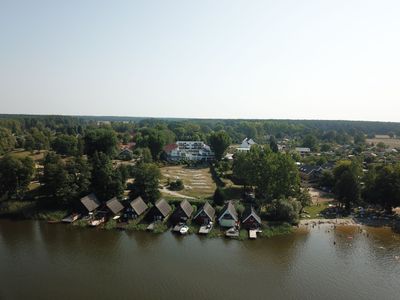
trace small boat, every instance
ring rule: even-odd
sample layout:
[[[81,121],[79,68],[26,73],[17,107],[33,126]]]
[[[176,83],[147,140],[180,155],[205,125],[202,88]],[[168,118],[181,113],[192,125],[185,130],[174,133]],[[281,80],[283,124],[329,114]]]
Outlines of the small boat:
[[[182,234],[183,235],[188,233],[189,229],[190,228],[186,225],[185,225],[181,227],[179,231],[181,235]]]
[[[80,218],[80,214],[75,213],[73,214],[72,214],[62,219],[62,222],[67,223],[72,223],[79,219]]]
[[[105,218],[104,217],[102,218],[89,221],[89,225],[95,227],[105,222]]]

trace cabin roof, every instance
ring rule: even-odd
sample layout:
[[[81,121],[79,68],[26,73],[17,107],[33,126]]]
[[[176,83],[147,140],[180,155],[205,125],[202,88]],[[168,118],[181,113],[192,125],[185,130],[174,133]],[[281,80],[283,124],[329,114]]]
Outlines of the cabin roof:
[[[135,211],[137,215],[141,215],[148,207],[148,206],[140,196],[130,202],[130,205],[134,211]]]
[[[243,215],[242,219],[244,223],[245,222],[252,216],[260,225],[261,223],[261,219],[256,212],[252,206],[246,208],[243,214]]]
[[[169,205],[165,199],[159,199],[155,204],[155,206],[164,217],[168,216],[168,215],[172,210],[171,206]]]
[[[193,211],[194,210],[192,206],[189,202],[188,200],[184,199],[184,200],[180,202],[180,207],[181,209],[185,214],[188,218],[192,215]]]
[[[92,193],[80,199],[81,202],[90,213],[100,206],[100,202],[99,201],[94,193]]]
[[[213,219],[215,215],[215,209],[207,202],[206,201],[201,209],[200,209],[195,218],[203,211],[205,212],[207,216],[211,219]]]
[[[106,206],[110,209],[113,214],[117,214],[121,211],[122,211],[124,207],[119,200],[115,197],[106,202]]]
[[[230,200],[229,200],[222,210],[222,214],[221,214],[220,218],[227,212],[232,216],[235,221],[238,221],[238,214],[234,206],[232,201]]]

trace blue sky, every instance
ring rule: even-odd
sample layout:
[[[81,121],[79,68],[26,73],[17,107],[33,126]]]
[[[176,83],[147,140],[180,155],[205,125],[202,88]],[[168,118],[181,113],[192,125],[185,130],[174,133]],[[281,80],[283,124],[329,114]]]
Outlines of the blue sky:
[[[340,1],[256,1],[217,0],[201,1],[180,0],[146,1],[0,1],[0,113],[70,114],[169,117],[339,119],[400,121],[400,1]]]

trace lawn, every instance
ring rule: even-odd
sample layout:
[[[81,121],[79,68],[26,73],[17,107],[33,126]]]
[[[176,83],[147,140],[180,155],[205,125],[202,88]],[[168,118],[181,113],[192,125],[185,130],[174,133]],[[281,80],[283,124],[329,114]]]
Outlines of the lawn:
[[[178,179],[182,180],[185,186],[183,190],[174,192],[165,190],[163,192],[162,190],[163,196],[177,198],[176,194],[189,197],[198,198],[207,198],[212,197],[216,189],[216,185],[212,178],[209,167],[189,167],[181,165],[176,166],[169,166],[161,168],[162,177],[161,184],[165,187],[168,183],[168,181],[174,181]]]
[[[321,203],[310,205],[312,206],[305,207],[304,212],[304,213],[309,215],[311,219],[316,218],[321,218],[320,213],[327,208],[328,208],[329,202],[319,202]]]
[[[15,150],[9,153],[10,155],[15,157],[22,158],[29,157],[33,159],[31,160],[38,161],[43,159],[46,152],[45,150],[30,152],[31,151],[26,151],[22,149],[17,149],[19,150]]]

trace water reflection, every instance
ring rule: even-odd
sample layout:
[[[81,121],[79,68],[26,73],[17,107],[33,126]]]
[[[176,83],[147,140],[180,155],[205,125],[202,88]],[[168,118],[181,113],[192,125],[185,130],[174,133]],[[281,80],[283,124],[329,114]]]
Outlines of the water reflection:
[[[324,226],[299,230],[292,235],[241,242],[221,238],[209,239],[195,235],[183,236],[175,235],[170,232],[158,235],[145,232],[130,232],[75,228],[71,226],[24,221],[14,222],[0,220],[0,283],[0,297],[7,299],[39,298],[46,299],[96,298],[100,299],[119,298],[154,299],[208,299],[220,298],[241,299],[245,298],[262,299],[268,298],[275,299],[305,298],[310,299],[333,298],[352,299],[356,298],[371,299],[397,299],[399,291],[400,264],[394,257],[400,253],[400,237],[387,229],[369,228],[361,230],[355,227],[335,227]]]

